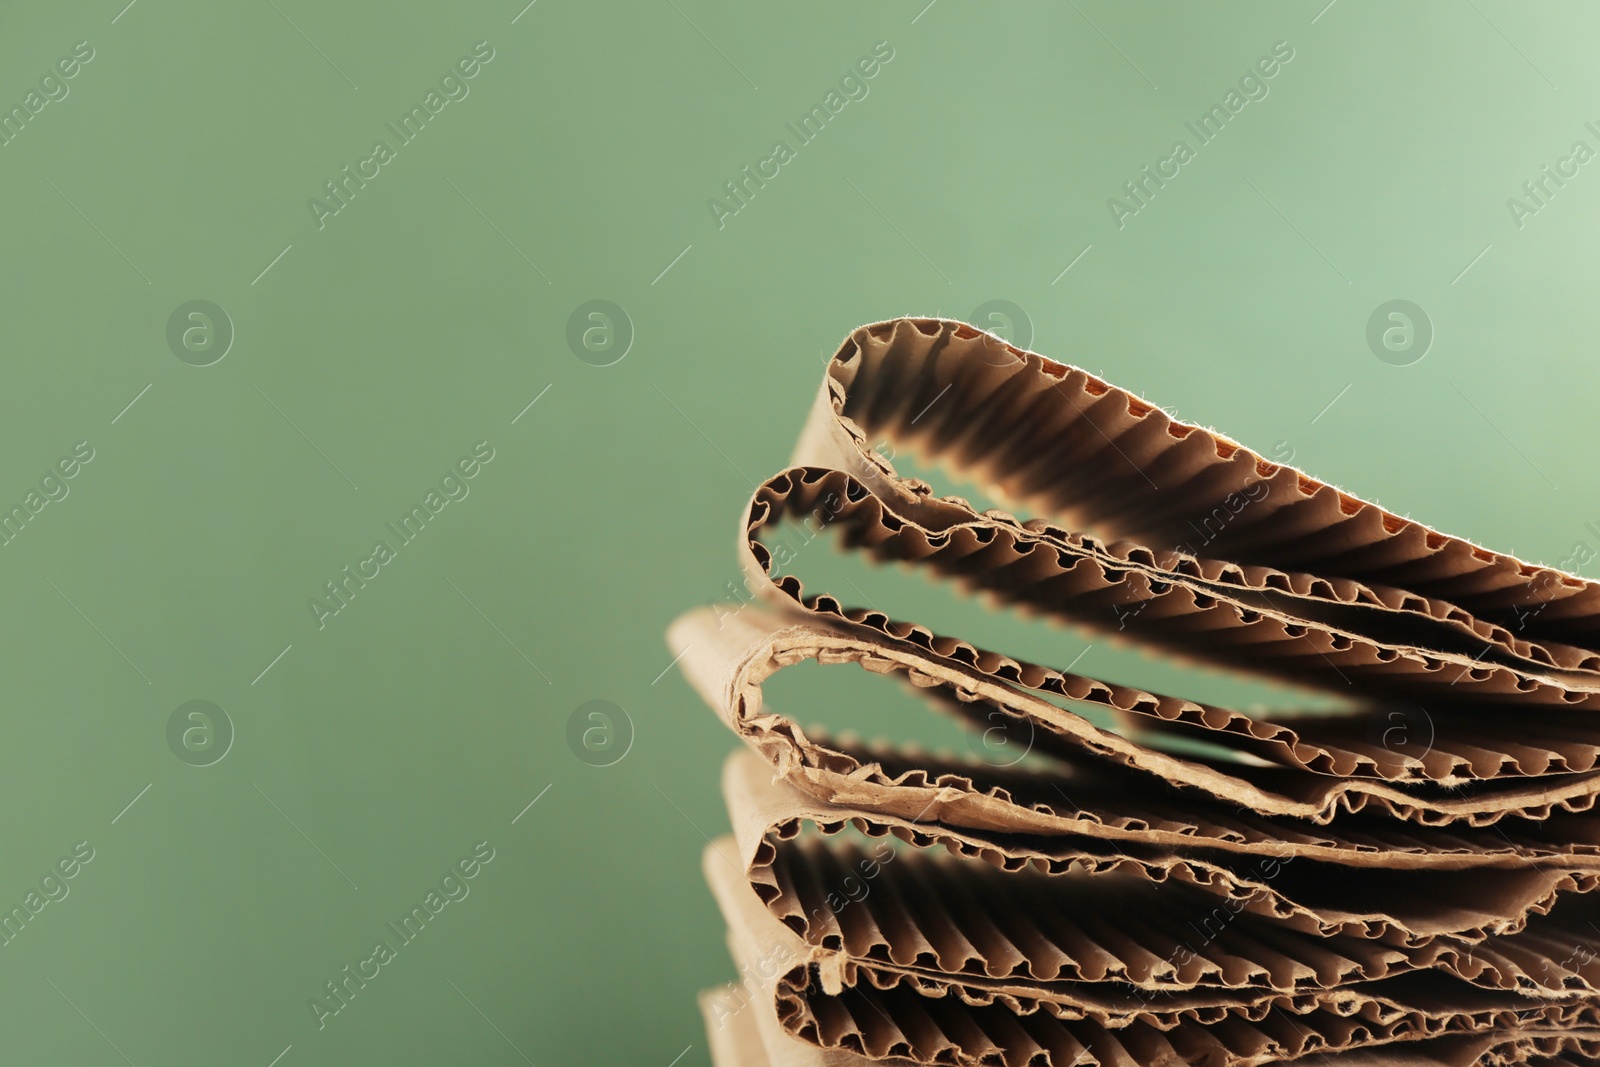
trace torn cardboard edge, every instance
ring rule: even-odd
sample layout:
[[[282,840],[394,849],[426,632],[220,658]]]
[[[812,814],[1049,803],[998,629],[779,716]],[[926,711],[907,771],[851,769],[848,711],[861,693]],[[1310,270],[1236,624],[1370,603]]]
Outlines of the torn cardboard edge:
[[[668,631],[683,673],[726,723],[795,785],[825,800],[871,809],[891,800],[892,789],[915,789],[909,782],[888,780],[876,769],[813,743],[795,722],[763,708],[761,684],[783,666],[811,658],[827,663],[855,662],[874,673],[897,673],[919,688],[942,687],[961,702],[981,700],[1019,719],[1033,721],[1080,749],[1086,766],[1110,777],[1123,767],[1134,777],[1119,782],[1124,793],[1140,782],[1158,792],[1187,788],[1210,801],[1184,803],[1200,817],[1178,822],[1173,834],[1223,843],[1229,840],[1226,818],[1207,809],[1304,820],[1315,827],[1338,826],[1338,816],[1369,811],[1430,826],[1485,826],[1509,817],[1539,821],[1557,812],[1587,812],[1600,796],[1600,773],[1519,780],[1496,791],[1444,793],[1424,798],[1384,782],[1307,774],[1266,784],[1299,788],[1294,792],[1276,791],[1249,780],[1249,768],[1214,766],[1151,749],[974,667],[861,631],[785,619],[748,608],[735,613],[710,608],[688,613]],[[978,763],[964,781],[939,781],[948,791],[919,801],[937,805],[937,820],[953,825],[1031,833],[1115,832],[1114,818],[1086,819],[1081,795],[1070,800],[1080,808],[1066,816],[1056,803],[1025,807],[999,786],[986,787],[976,779],[995,771]],[[1369,849],[1357,846],[1347,853],[1351,862],[1376,862]],[[1149,827],[1128,825],[1126,833],[1157,833]],[[1600,849],[1600,827],[1590,829],[1596,841],[1587,850]],[[1266,841],[1285,831],[1275,827],[1261,832]],[[909,796],[893,811],[905,815]],[[1417,845],[1406,852],[1429,851]]]

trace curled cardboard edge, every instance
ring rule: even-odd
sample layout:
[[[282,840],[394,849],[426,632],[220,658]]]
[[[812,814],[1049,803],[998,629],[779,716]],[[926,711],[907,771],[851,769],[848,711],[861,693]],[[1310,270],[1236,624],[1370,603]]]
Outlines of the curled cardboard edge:
[[[1126,767],[1168,785],[1191,787],[1229,809],[1305,820],[1319,827],[1334,822],[1337,815],[1369,808],[1426,825],[1489,825],[1508,815],[1541,820],[1557,810],[1586,811],[1600,794],[1600,773],[1566,776],[1480,795],[1452,794],[1423,798],[1382,782],[1305,776],[1309,799],[1287,796],[1206,764],[1166,754],[1090,724],[1086,719],[969,666],[866,633],[785,620],[747,607],[737,613],[710,608],[688,613],[672,625],[668,639],[686,676],[726,723],[800,788],[838,790],[821,798],[877,810],[897,797],[872,779],[874,772],[812,743],[797,724],[762,707],[763,681],[785,665],[812,657],[824,662],[857,661],[873,673],[899,672],[919,687],[944,686],[964,700],[983,699],[1019,718],[1039,722],[1106,765]],[[940,822],[1013,832],[1089,832],[1082,819],[1023,807],[970,781],[940,783],[940,790],[924,799]],[[823,767],[819,756],[830,756],[838,771]]]
[[[1228,533],[1229,557],[1246,560],[1257,558],[1271,558],[1275,564],[1290,557],[1325,562],[1332,546],[1338,550],[1330,553],[1334,556],[1359,556],[1365,558],[1365,563],[1355,564],[1353,573],[1368,573],[1361,568],[1384,570],[1392,574],[1409,568],[1408,574],[1415,576],[1431,567],[1435,572],[1414,585],[1437,593],[1442,584],[1452,584],[1464,594],[1463,601],[1484,612],[1484,620],[1506,616],[1506,605],[1522,597],[1521,601],[1512,604],[1512,608],[1532,608],[1525,614],[1517,609],[1512,612],[1523,624],[1533,617],[1535,630],[1547,634],[1553,630],[1561,631],[1563,624],[1574,633],[1584,633],[1584,611],[1573,611],[1573,597],[1564,596],[1565,603],[1552,605],[1557,598],[1545,595],[1549,590],[1538,588],[1539,583],[1528,581],[1529,573],[1523,573],[1525,566],[1517,568],[1518,574],[1508,576],[1502,567],[1498,575],[1491,575],[1485,580],[1485,568],[1477,568],[1475,572],[1470,567],[1456,571],[1451,569],[1457,564],[1466,562],[1457,551],[1454,560],[1444,560],[1444,570],[1453,572],[1440,577],[1440,558],[1425,558],[1424,554],[1405,559],[1406,546],[1378,541],[1351,546],[1351,534],[1360,535],[1362,531],[1352,531],[1346,519],[1335,515],[1332,523],[1319,520],[1314,513],[1319,508],[1327,515],[1328,496],[1337,497],[1338,510],[1349,517],[1369,506],[1357,500],[1353,506],[1335,490],[1332,494],[1312,493],[1312,501],[1321,500],[1315,507],[1300,506],[1308,502],[1303,500],[1278,501],[1276,507],[1259,509],[1253,514],[1251,522],[1238,524]],[[1162,426],[1159,420],[1147,420],[1148,410],[1138,410],[1139,402],[1122,394],[1120,398],[1113,395],[1112,400],[1127,400],[1125,413],[1135,421],[1131,427],[1113,427],[1115,439],[1103,429],[1108,423],[1086,416],[1084,422],[1125,458],[1130,453],[1139,457],[1138,462],[1127,460],[1129,471],[1149,480],[1149,473],[1158,473],[1164,479],[1176,469],[1183,475],[1179,484],[1186,490],[1176,494],[1187,500],[1201,499],[1205,493],[1195,491],[1195,479],[1206,480],[1214,487],[1217,480],[1214,470],[1196,475],[1194,449],[1189,449],[1189,455],[1185,456],[1181,448],[1170,448],[1170,442],[1159,442],[1161,447],[1152,452],[1146,447]],[[1153,513],[1162,512],[1169,518],[1175,511],[1183,511],[1182,507],[1163,507],[1163,503],[1170,503],[1174,494],[1169,492],[1167,502],[1157,502],[1155,507],[1147,507],[1148,503],[1132,499],[1133,494],[1122,492],[1114,507],[1100,511],[1099,518],[1112,527],[1118,522],[1126,520],[1159,525],[1162,516]],[[878,422],[882,423],[885,411],[892,416],[896,407],[904,407],[915,398],[918,405],[923,399],[917,397],[918,388],[928,382],[914,382],[912,388],[900,390],[879,388],[879,393],[900,393],[886,402],[879,400]],[[930,783],[941,786],[971,787],[973,783],[969,781],[964,782],[952,775],[932,776],[925,775],[919,780],[915,774],[898,776],[898,780],[889,782],[890,786],[909,784],[914,788],[925,787]],[[949,338],[937,340],[938,330],[916,331],[922,336],[913,339],[912,348],[918,347],[929,335],[937,338],[931,345],[920,345],[923,349],[918,358],[937,360],[937,352]],[[827,763],[826,771],[840,776],[840,769],[850,758],[847,754],[843,760],[835,760],[825,751],[815,748],[809,755],[818,758],[819,765]],[[838,401],[836,413],[842,418],[835,420],[842,425],[848,421],[844,416],[847,399],[842,387],[831,391],[825,386],[824,397]],[[1168,419],[1168,435],[1180,442],[1190,437],[1195,428],[1171,423]],[[1444,538],[1422,528],[1428,536],[1423,537],[1430,552],[1442,546],[1435,538]],[[1085,387],[1088,395],[1098,399],[1106,396],[1110,389],[1102,384],[1098,391],[1091,385]],[[1313,569],[1324,575],[1343,573],[1338,566],[1314,565]],[[1271,473],[1261,470],[1258,464],[1252,473],[1258,481],[1283,473],[1275,469]],[[952,501],[934,501],[930,498],[922,502],[930,513]],[[855,767],[843,773],[847,776],[854,771],[873,772],[873,768],[857,759]],[[1216,458],[1229,460],[1238,449],[1233,445],[1234,451],[1225,453],[1221,447],[1216,448]],[[1579,851],[1591,843],[1586,841],[1578,847],[1568,851],[1572,854],[1561,856],[1563,860],[1573,859]],[[1423,846],[1442,844],[1446,841],[1446,835],[1436,835]],[[1519,847],[1513,850],[1518,854],[1518,862],[1527,858],[1527,849]],[[1385,517],[1383,524],[1386,533],[1393,534],[1397,531],[1389,526],[1386,518],[1395,518],[1384,513]],[[916,483],[905,482],[910,496],[917,496]],[[1174,836],[1189,839],[1184,843],[1194,845],[1193,834],[1178,833]],[[1251,555],[1265,543],[1266,556],[1258,557]],[[1105,499],[1104,484],[1108,479],[1101,477],[1101,500]],[[1545,812],[1530,811],[1529,815],[1542,816],[1550,813],[1548,808]],[[972,336],[980,336],[968,327],[960,327]],[[1261,522],[1270,510],[1273,522]],[[1384,1062],[1395,1062],[1385,1049]],[[843,364],[836,359],[836,364],[830,368],[830,374]],[[858,434],[857,446],[864,444],[864,436]],[[858,449],[864,458],[870,458],[865,448]],[[1206,435],[1214,443],[1222,439],[1213,435]],[[908,671],[906,675],[916,681],[922,680]],[[1201,848],[1210,847],[1211,841],[1202,841]],[[1091,504],[1086,507],[1087,512],[1094,513],[1095,507]],[[1435,557],[1447,556],[1447,551],[1438,551]],[[818,960],[803,969],[809,973]],[[1137,832],[1133,826],[1122,827],[1130,832]],[[1206,463],[1214,466],[1209,457],[1202,456]],[[796,729],[796,735],[803,743],[804,737]],[[1302,476],[1298,484],[1303,489],[1305,480]],[[855,371],[849,372],[851,377],[861,368],[859,363]],[[1113,402],[1111,414],[1115,415],[1116,404]],[[1555,832],[1552,838],[1559,839],[1561,833]],[[1380,560],[1382,566],[1376,566],[1373,560]],[[839,382],[843,384],[845,375],[840,375]],[[1590,616],[1596,615],[1591,604]],[[862,425],[870,425],[872,420],[866,420]],[[1153,538],[1148,538],[1158,544],[1162,542]],[[1054,375],[1058,382],[1062,375]],[[926,399],[937,400],[937,395]],[[1083,495],[1083,500],[1088,501],[1088,495]],[[1080,426],[1079,435],[1085,435]],[[1045,377],[1053,377],[1047,371]],[[857,411],[869,410],[858,407]],[[807,757],[803,752],[802,761]],[[1414,584],[1408,579],[1406,584]]]
[[[1349,987],[1302,1000],[1267,994],[1268,1006],[1257,1013],[1243,1005],[1217,1013],[1191,1010],[1102,1012],[1080,994],[1074,1017],[1017,1015],[1008,1008],[951,997],[939,987],[910,986],[915,992],[896,998],[893,991],[905,988],[894,967],[853,962],[843,953],[809,945],[769,914],[725,855],[731,839],[711,843],[704,853],[703,870],[729,926],[730,947],[743,972],[755,978],[761,1008],[770,1003],[785,1032],[824,1047],[867,1053],[874,1058],[902,1057],[923,1064],[957,1063],[1062,1067],[1096,1062],[1097,1039],[1104,1035],[1159,1037],[1165,1043],[1206,1047],[1198,1060],[1219,1067],[1253,1067],[1303,1054],[1410,1042],[1457,1033],[1483,1033],[1515,1027],[1529,1032],[1600,1028],[1600,1006],[1587,999],[1561,1003],[1529,1001],[1477,991],[1458,999],[1412,988],[1409,1000]],[[1033,1050],[995,1038],[993,1023],[1008,1029],[1014,1019],[1018,1038],[1031,1031]],[[851,1012],[838,997],[862,993],[873,1014]],[[1080,1055],[1055,1063],[1049,1049],[1075,1045]]]
[[[1301,1061],[1311,1067],[1504,1067],[1532,1062],[1536,1057],[1554,1057],[1569,1054],[1600,1058],[1600,1030],[1531,1035],[1514,1031],[1438,1039],[1407,1046],[1333,1054],[1317,1053]],[[822,1049],[784,1035],[770,1011],[754,1009],[723,1017],[721,1006],[727,998],[738,996],[736,986],[726,986],[701,992],[700,1003],[715,1067],[910,1067],[910,1061],[873,1060],[847,1052]]]
[[[1394,1048],[1362,1049],[1353,1053],[1315,1054],[1300,1061],[1308,1067],[1508,1067],[1537,1061],[1555,1067],[1559,1064],[1593,1064],[1600,1061],[1600,1030],[1571,1030],[1561,1033],[1524,1033],[1511,1031],[1442,1038]],[[741,1013],[726,1023],[726,1035],[720,1027],[720,1004],[733,993],[733,986],[702,991],[700,1000],[714,1067],[909,1067],[909,1061],[886,1061],[806,1044],[781,1032],[770,1013]],[[1152,1061],[1140,1067],[1177,1067]],[[1559,1056],[1575,1056],[1583,1059],[1546,1059]]]
[[[849,523],[851,485],[843,473],[790,470],[759,487],[748,506],[742,551],[749,584],[763,597],[789,613],[873,631],[888,639],[910,642],[931,655],[976,666],[1015,685],[1106,704],[1122,711],[1182,724],[1224,744],[1248,749],[1280,764],[1328,775],[1458,785],[1469,780],[1588,772],[1600,761],[1600,729],[1571,712],[1575,704],[1600,695],[1560,683],[1556,678],[1478,662],[1480,656],[1446,656],[1374,642],[1255,608],[1233,610],[1235,622],[1247,612],[1254,622],[1220,630],[1209,625],[1189,635],[1203,637],[1212,656],[1221,655],[1232,641],[1254,664],[1309,665],[1346,683],[1360,679],[1423,699],[1443,690],[1453,703],[1463,695],[1527,701],[1545,713],[1535,720],[1524,711],[1514,721],[1505,707],[1435,705],[1441,720],[1464,725],[1467,738],[1452,750],[1447,740],[1419,756],[1350,738],[1304,736],[1289,727],[1236,711],[1119,686],[1007,657],[870,609],[849,608],[831,594],[807,595],[797,574],[773,575],[778,555],[759,538],[791,508],[822,516],[817,533],[832,523]],[[1159,597],[1111,603],[1119,626],[1163,614],[1141,610],[1149,602],[1172,603],[1185,589],[1174,579]],[[1215,606],[1203,610],[1192,602],[1169,618],[1186,624],[1197,616],[1215,620],[1229,611],[1222,597],[1206,594]],[[1104,572],[1096,571],[1089,591],[1099,611],[1104,605]],[[909,528],[902,524],[898,533],[881,532],[868,537],[874,551]],[[986,554],[997,551],[996,541],[972,540]],[[1006,586],[1013,589],[1039,579],[1036,572]],[[877,498],[863,496],[858,504],[877,510]],[[1267,641],[1254,632],[1270,622]],[[1314,635],[1320,638],[1308,649],[1301,646]],[[1289,637],[1290,626],[1305,633]]]
[[[764,765],[746,753],[728,762],[723,783],[748,884],[769,912],[810,944],[849,951],[852,960],[906,963],[929,989],[949,975],[979,975],[995,982],[990,991],[1020,1012],[1051,1004],[1015,982],[1116,981],[1155,992],[1199,986],[1302,992],[1435,969],[1482,988],[1512,991],[1531,997],[1559,998],[1595,993],[1600,966],[1561,947],[1587,931],[1580,914],[1518,938],[1534,906],[1547,914],[1555,896],[1545,872],[1523,872],[1525,884],[1507,893],[1505,883],[1479,886],[1506,914],[1465,911],[1460,900],[1435,901],[1440,884],[1388,887],[1436,932],[1420,937],[1389,916],[1342,914],[1341,921],[1294,903],[1271,888],[1280,864],[1273,860],[1249,876],[1169,855],[1154,859],[1063,850],[1047,857],[941,832],[937,838],[899,821],[892,827],[861,813],[826,810],[763,778]],[[1110,941],[1092,931],[1109,922],[1084,892],[1098,877],[1172,887],[1179,894],[1161,907],[1184,906],[1206,927],[1174,936],[1170,924],[1144,922],[1141,903]],[[892,833],[912,845],[911,856],[880,844],[867,852],[824,842],[849,825],[876,839]],[[897,873],[942,843],[949,863],[922,863],[908,884]],[[1061,937],[1081,909],[1098,915],[1091,924]],[[1010,893],[1013,878],[1033,881],[1024,897]],[[1056,898],[1046,887],[1052,875],[1065,875]],[[1272,943],[1259,959],[1239,945],[1257,945]],[[920,899],[898,909],[908,885]],[[1482,925],[1493,925],[1498,935],[1485,943]],[[818,858],[848,853],[844,861],[818,863]],[[801,821],[812,823],[817,832],[801,836]],[[875,893],[881,898],[862,909],[854,906]],[[1057,912],[1056,918],[1039,923],[1035,913]],[[971,877],[992,868],[996,881]]]
[[[1593,842],[1600,828],[1590,816],[1569,815],[1521,827],[1452,830],[1435,828],[1422,837],[1404,824],[1376,820],[1323,827],[1263,818],[1241,809],[1233,812],[1188,794],[1139,795],[1148,782],[1130,775],[1076,773],[1064,780],[1059,774],[1014,768],[992,769],[969,757],[814,733],[808,739],[815,766],[795,779],[799,787],[832,803],[852,805],[868,793],[864,807],[937,823],[946,788],[989,796],[1025,813],[1058,820],[1059,826],[1045,835],[1074,834],[1155,845],[1172,844],[1202,854],[1308,857],[1349,866],[1458,869],[1538,864],[1589,869],[1600,850]],[[871,786],[864,791],[844,779],[859,772]],[[1000,832],[1034,834],[1013,824]],[[911,810],[901,810],[920,792],[922,798]],[[1066,798],[1055,786],[1072,786]]]
[[[1470,944],[1524,930],[1531,917],[1547,915],[1562,894],[1586,894],[1600,887],[1600,857],[1591,872],[1543,867],[1475,872],[1480,886],[1453,899],[1440,895],[1441,882],[1460,881],[1436,872],[1423,872],[1432,891],[1404,895],[1387,910],[1354,911],[1296,901],[1274,884],[1280,865],[1271,859],[1231,865],[1216,857],[1138,848],[1124,841],[1098,844],[1091,839],[1066,837],[1045,839],[964,831],[822,802],[775,778],[771,766],[749,750],[734,750],[725,762],[722,782],[739,860],[753,889],[775,914],[779,889],[772,870],[779,848],[799,834],[805,822],[830,835],[851,826],[873,839],[890,834],[916,848],[935,848],[1006,871],[1031,869],[1047,873],[1132,873],[1155,882],[1175,881],[1214,894],[1233,910],[1263,916],[1301,932],[1323,937],[1367,938],[1404,949],[1420,948],[1442,937]],[[1329,871],[1348,884],[1360,871]]]
[[[1174,881],[1155,883],[1141,874],[1115,870],[1053,878],[1035,871],[1001,872],[981,862],[844,835],[807,833],[778,847],[771,874],[776,896],[755,893],[770,913],[810,944],[843,951],[882,989],[902,980],[935,997],[953,991],[969,1004],[1002,1003],[1013,1012],[1089,1010],[1124,1013],[1122,1021],[1204,1012],[1237,1014],[1254,1019],[1276,1006],[1295,1013],[1336,1003],[1346,987],[1359,986],[1372,992],[1443,973],[1471,986],[1516,996],[1518,1004],[1593,997],[1600,988],[1600,966],[1591,954],[1574,948],[1588,938],[1589,901],[1576,901],[1522,934],[1505,935],[1472,945],[1441,937],[1413,950],[1350,936],[1323,937],[1232,906],[1200,889]]]
[[[1380,573],[1386,583],[1452,601],[1478,616],[1558,639],[1581,639],[1600,631],[1600,583],[1475,545],[1384,509],[1285,465],[1275,463],[1217,431],[1173,418],[1157,406],[1079,369],[1019,348],[967,324],[942,319],[902,318],[859,327],[844,340],[829,365],[813,416],[795,451],[794,464],[830,466],[881,482],[910,510],[933,513],[948,510],[925,484],[899,477],[888,460],[874,452],[870,433],[893,422],[921,423],[920,434],[964,446],[971,466],[994,462],[994,448],[973,447],[980,431],[989,430],[989,445],[1012,448],[1020,435],[1032,460],[1031,480],[1006,495],[1070,521],[1090,516],[1099,532],[1159,546],[1183,545],[1235,495],[1264,483],[1266,497],[1252,504],[1246,520],[1227,523],[1211,541],[1214,556],[1361,580]],[[958,405],[931,403],[960,375],[972,404],[988,411],[982,426],[960,425]],[[1078,510],[1061,506],[1065,498],[1085,502]]]
[[[707,1033],[713,1067],[914,1067],[912,1060],[875,1060],[840,1050],[824,1049],[792,1037],[782,1031],[769,1005],[752,1002],[737,982],[700,992],[698,1000]],[[1431,1060],[1416,1067],[1440,1067],[1439,1062]]]
[[[1179,571],[1107,561],[1076,542],[1055,540],[992,513],[938,529],[921,526],[910,515],[893,512],[892,501],[844,471],[807,467],[784,470],[757,488],[747,509],[741,557],[748,583],[769,601],[811,612],[843,614],[840,600],[825,594],[806,596],[802,581],[793,574],[774,576],[776,557],[760,539],[787,518],[816,519],[821,526],[835,526],[879,557],[928,564],[932,570],[1058,619],[1115,631],[1186,654],[1203,654],[1237,669],[1335,688],[1358,684],[1374,690],[1400,687],[1451,704],[1494,701],[1568,710],[1600,709],[1600,675],[1591,670],[1559,670],[1493,653],[1491,644],[1477,651],[1386,641],[1282,607],[1288,595],[1245,600],[1223,587],[1197,584]],[[923,645],[936,637],[923,627],[860,610],[858,621]]]

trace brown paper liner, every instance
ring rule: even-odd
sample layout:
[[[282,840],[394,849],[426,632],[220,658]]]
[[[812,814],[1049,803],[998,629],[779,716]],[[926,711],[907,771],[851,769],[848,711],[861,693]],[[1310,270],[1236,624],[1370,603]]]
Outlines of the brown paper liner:
[[[1159,833],[1227,842],[1290,840],[1305,833],[1275,826],[1244,829],[1230,812],[1304,820],[1317,827],[1335,823],[1340,813],[1372,813],[1429,826],[1489,826],[1503,819],[1542,820],[1556,813],[1589,811],[1600,794],[1600,772],[1495,781],[1479,789],[1421,792],[1379,780],[1302,774],[1274,776],[1246,766],[1213,764],[1167,754],[1096,726],[1023,688],[982,662],[973,665],[865,631],[794,622],[747,607],[736,614],[715,608],[692,612],[676,622],[668,634],[685,675],[729,725],[797,787],[835,802],[911,815],[932,803],[938,819],[954,825],[1034,833],[1091,832],[1089,822],[1108,834],[1157,832],[1149,822],[1166,825]],[[778,669],[805,659],[858,664],[875,674],[895,673],[921,689],[943,688],[956,703],[984,702],[1014,719],[1034,723],[1077,752],[1076,776],[1007,774],[981,764],[920,783],[914,768],[892,775],[885,768],[893,756],[870,763],[808,735],[793,721],[764,709],[760,685]],[[1509,843],[1529,855],[1555,855],[1568,849],[1518,845],[1521,829],[1486,836],[1483,847],[1496,852]],[[1443,863],[1459,846],[1392,844],[1392,851],[1437,855]],[[1099,794],[1115,799],[1132,793],[1140,799],[1112,804],[1134,814],[1099,813],[1091,802]],[[1087,701],[1115,701],[1118,692],[1094,683],[1073,691]],[[1381,863],[1381,857],[1350,855],[1350,863]],[[1205,795],[1197,800],[1172,795],[1182,787]],[[1354,843],[1349,851],[1367,853],[1373,844]],[[1383,828],[1365,831],[1356,837],[1383,837]],[[1583,841],[1576,850],[1593,852],[1600,844]],[[1146,795],[1157,798],[1141,812]],[[1023,801],[1019,789],[1036,797]]]
[[[1570,650],[1587,669],[1564,670],[1529,662],[1496,643],[1445,633],[1447,626],[1397,626],[1416,611],[1395,610],[1387,627],[1339,628],[1283,593],[1245,597],[1189,580],[1181,569],[1161,569],[1152,551],[1124,544],[1123,550],[1149,561],[1143,566],[1108,559],[1088,546],[1031,532],[1000,512],[979,515],[963,503],[967,521],[937,529],[920,526],[847,473],[815,468],[794,468],[759,486],[747,512],[744,560],[748,581],[771,601],[845,619],[928,647],[938,636],[920,626],[897,622],[867,608],[848,609],[831,593],[807,595],[797,575],[774,573],[783,562],[761,538],[775,535],[785,520],[829,529],[882,560],[910,562],[1048,617],[1125,634],[1180,654],[1201,655],[1220,664],[1310,684],[1406,694],[1438,702],[1515,704],[1557,708],[1600,709],[1600,678],[1593,653]],[[1172,565],[1204,565],[1169,553]],[[1549,649],[1539,646],[1542,661],[1556,659]],[[1432,648],[1414,643],[1431,635]]]
[[[772,777],[771,768],[750,752],[738,751],[724,765],[723,790],[746,879],[774,915],[812,943],[842,935],[833,912],[856,895],[882,864],[861,865],[817,882],[816,865],[795,851],[802,834],[830,836],[852,830],[869,841],[901,842],[921,851],[940,849],[963,860],[993,868],[999,875],[1040,875],[1077,880],[1103,875],[1178,887],[1203,898],[1202,923],[1224,908],[1225,916],[1257,916],[1283,928],[1318,938],[1367,939],[1403,950],[1421,949],[1444,939],[1447,952],[1463,953],[1473,961],[1461,974],[1474,982],[1508,950],[1511,956],[1490,980],[1506,988],[1523,987],[1519,974],[1562,990],[1573,980],[1592,982],[1599,976],[1591,959],[1572,971],[1550,965],[1550,931],[1582,923],[1594,908],[1571,909],[1562,926],[1546,926],[1523,947],[1480,946],[1487,939],[1521,933],[1533,918],[1549,915],[1559,896],[1588,894],[1600,885],[1600,870],[1564,870],[1543,866],[1475,871],[1469,881],[1450,871],[1419,869],[1400,875],[1385,870],[1341,867],[1312,860],[1199,854],[1082,837],[1043,838],[969,832],[821,803]],[[1424,966],[1438,956],[1399,952],[1388,960],[1410,959]]]

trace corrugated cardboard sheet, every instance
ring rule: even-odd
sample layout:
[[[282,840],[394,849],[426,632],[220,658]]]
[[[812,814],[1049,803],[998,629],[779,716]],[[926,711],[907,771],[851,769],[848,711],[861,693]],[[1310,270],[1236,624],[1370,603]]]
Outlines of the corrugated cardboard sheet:
[[[833,358],[790,467],[759,486],[739,524],[738,554],[763,607],[698,609],[677,621],[668,638],[687,677],[747,748],[729,759],[723,783],[734,833],[706,850],[706,876],[726,918],[739,982],[701,998],[717,1064],[853,1067],[868,1063],[1075,1067],[1079,1065],[1438,1065],[1600,1062],[1600,718],[1600,585],[1450,537],[1336,489],[1091,376],[954,321],[905,318],[857,329]],[[1025,615],[1131,639],[1163,654],[1340,694],[1349,711],[1269,714],[1155,693],[1004,655],[805,583],[802,557],[784,550],[780,531],[795,523],[878,560],[909,564]],[[762,699],[766,679],[803,660],[862,674],[863,695],[893,679],[973,728],[1028,740],[1009,766],[801,728],[814,709],[772,710]],[[897,473],[876,445],[914,452],[1036,518],[980,509]]]

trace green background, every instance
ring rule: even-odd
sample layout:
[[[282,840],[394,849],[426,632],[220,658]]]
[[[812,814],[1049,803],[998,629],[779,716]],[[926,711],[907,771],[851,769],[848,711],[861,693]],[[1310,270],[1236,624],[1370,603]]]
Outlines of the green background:
[[[661,633],[676,613],[725,595],[736,516],[755,480],[782,467],[830,352],[853,326],[906,313],[967,317],[988,300],[1012,301],[1028,320],[985,322],[1267,452],[1283,442],[1310,471],[1422,520],[1547,563],[1600,543],[1592,443],[1600,162],[1585,167],[1519,228],[1506,203],[1600,120],[1599,16],[1579,5],[1314,3],[1227,5],[830,3],[755,7],[712,0],[427,4],[76,0],[0,14],[0,103],[9,108],[82,39],[96,55],[0,154],[4,415],[0,422],[0,504],[20,503],[58,459],[86,440],[96,456],[0,553],[6,735],[0,746],[0,905],[15,907],[79,840],[96,855],[0,954],[7,1063],[112,1064],[707,1063],[694,991],[732,976],[698,854],[726,824],[715,781],[731,740],[669,666]],[[481,439],[496,456],[397,558],[320,630],[307,603]],[[481,840],[496,858],[322,1030],[307,1003]],[[1282,40],[1294,60],[1121,229],[1106,204]],[[320,230],[307,204],[481,40],[495,58]],[[882,40],[894,59],[724,227],[706,206]],[[225,308],[237,335],[222,361],[197,368],[168,348],[168,317],[196,298]],[[195,698],[221,705],[237,733],[223,760],[196,768],[168,748],[168,718]],[[1423,360],[1395,367],[1367,347],[1368,316],[1395,298],[1423,307],[1436,334]],[[568,348],[568,316],[592,298],[624,308],[635,337],[623,360],[597,368]],[[591,699],[622,707],[634,735],[624,759],[596,768],[568,744],[568,718]],[[1099,648],[1079,669],[1130,682],[1167,676],[1130,652]],[[893,577],[909,610],[947,608],[944,591]],[[1084,645],[1060,633],[1025,639],[1060,666]]]

